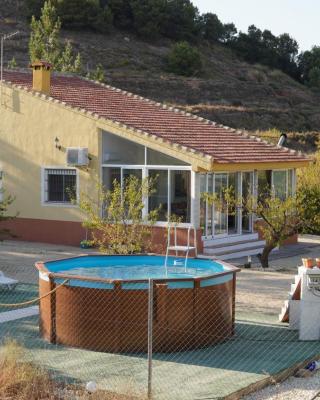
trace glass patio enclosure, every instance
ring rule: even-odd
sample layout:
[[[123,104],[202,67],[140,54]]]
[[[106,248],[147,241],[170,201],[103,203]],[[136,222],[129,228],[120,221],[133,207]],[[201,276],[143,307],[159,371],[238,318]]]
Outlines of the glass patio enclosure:
[[[112,183],[115,179],[123,186],[127,177],[134,175],[140,179],[148,177],[156,177],[155,192],[148,198],[143,199],[145,215],[152,210],[161,206],[157,225],[165,226],[169,220],[178,218],[182,225],[190,225],[201,228],[204,239],[211,239],[231,235],[240,235],[252,233],[254,228],[254,216],[248,214],[239,207],[232,208],[224,198],[226,189],[233,188],[232,193],[238,198],[245,198],[252,195],[258,195],[267,187],[272,188],[275,194],[281,198],[293,194],[295,185],[295,170],[288,170],[197,173],[192,171],[192,167],[184,162],[136,143],[103,131],[102,144],[102,177],[104,186],[108,189],[112,188]],[[203,192],[213,194],[221,200],[219,208],[209,204],[202,197]]]
[[[273,170],[251,171],[200,174],[200,226],[202,230],[203,237],[207,239],[215,238],[230,235],[239,235],[252,233],[254,230],[254,216],[248,213],[239,206],[229,205],[224,197],[227,189],[232,188],[231,194],[236,199],[247,199],[251,196],[263,196],[268,189],[276,196],[283,199],[294,194],[295,186],[295,170],[289,169],[287,170]],[[213,194],[219,203],[219,208],[204,199],[203,193]]]
[[[155,178],[155,192],[147,198],[143,199],[145,205],[144,210],[145,216],[151,211],[160,207],[158,218],[158,225],[166,224],[168,220],[177,219],[183,224],[191,224],[191,210],[192,206],[191,195],[191,185],[192,175],[191,166],[184,162],[135,143],[108,133],[103,133],[102,170],[103,184],[108,189],[112,188],[112,183],[116,180],[121,183],[122,188],[128,176],[133,175],[142,180],[143,179],[149,177]]]

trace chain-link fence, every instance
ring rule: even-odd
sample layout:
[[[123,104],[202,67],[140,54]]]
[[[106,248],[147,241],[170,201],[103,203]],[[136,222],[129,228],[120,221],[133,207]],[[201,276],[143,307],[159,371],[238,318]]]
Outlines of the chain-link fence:
[[[279,287],[280,274],[258,272],[254,275],[246,270],[238,274],[234,269],[213,277],[142,280],[112,280],[54,274],[49,276],[40,270],[40,282],[29,267],[22,267],[18,269],[8,268],[0,279],[0,335],[3,348],[12,346],[13,339],[25,349],[19,356],[20,365],[26,363],[42,371],[47,380],[46,389],[50,386],[55,398],[78,398],[89,381],[93,392],[97,388],[100,398],[119,400],[126,399],[223,399],[235,393],[244,394],[259,386],[290,375],[297,369],[320,355],[320,342],[314,337],[315,323],[319,327],[320,311],[316,300],[305,312],[312,314],[314,323],[299,321],[305,324],[305,335],[310,328],[310,336],[301,341],[301,331],[298,324],[279,323],[278,315],[280,300],[286,297],[283,290],[294,276],[280,277],[286,281]],[[291,311],[300,307],[303,284],[293,286],[301,294],[296,296]],[[5,281],[6,276],[16,279],[19,283]],[[40,302],[28,303],[40,296]],[[35,396],[33,391],[30,398],[44,398]],[[235,283],[238,275],[240,284]]]

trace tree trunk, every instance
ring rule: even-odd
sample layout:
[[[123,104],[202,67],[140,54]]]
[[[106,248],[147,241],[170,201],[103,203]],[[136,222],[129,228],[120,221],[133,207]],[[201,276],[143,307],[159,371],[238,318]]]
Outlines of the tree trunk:
[[[269,268],[269,256],[272,251],[276,246],[273,244],[266,244],[263,250],[262,254],[259,255],[259,259],[261,263],[263,269],[264,268]]]

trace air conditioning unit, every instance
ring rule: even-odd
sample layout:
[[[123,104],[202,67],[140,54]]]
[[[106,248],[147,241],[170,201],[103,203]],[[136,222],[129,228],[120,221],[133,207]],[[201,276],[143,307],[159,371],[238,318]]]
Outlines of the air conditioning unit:
[[[67,165],[76,166],[85,166],[89,165],[88,148],[68,148],[66,149],[67,159]]]

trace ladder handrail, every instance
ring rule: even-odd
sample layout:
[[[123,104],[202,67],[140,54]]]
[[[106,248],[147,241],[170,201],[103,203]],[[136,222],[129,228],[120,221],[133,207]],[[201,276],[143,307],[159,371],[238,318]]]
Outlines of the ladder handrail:
[[[191,229],[193,230],[194,248],[196,258],[197,256],[197,234],[196,229],[193,225],[188,227],[187,238],[187,245],[185,251],[186,252],[185,259],[185,270],[187,267],[187,262],[190,250],[190,241]],[[167,268],[167,263],[170,249],[171,235],[171,224],[168,224],[168,228],[167,235],[168,235],[167,242],[167,247],[165,261],[165,268]],[[176,253],[176,256],[178,256],[177,234],[177,225],[174,225],[174,249]]]

